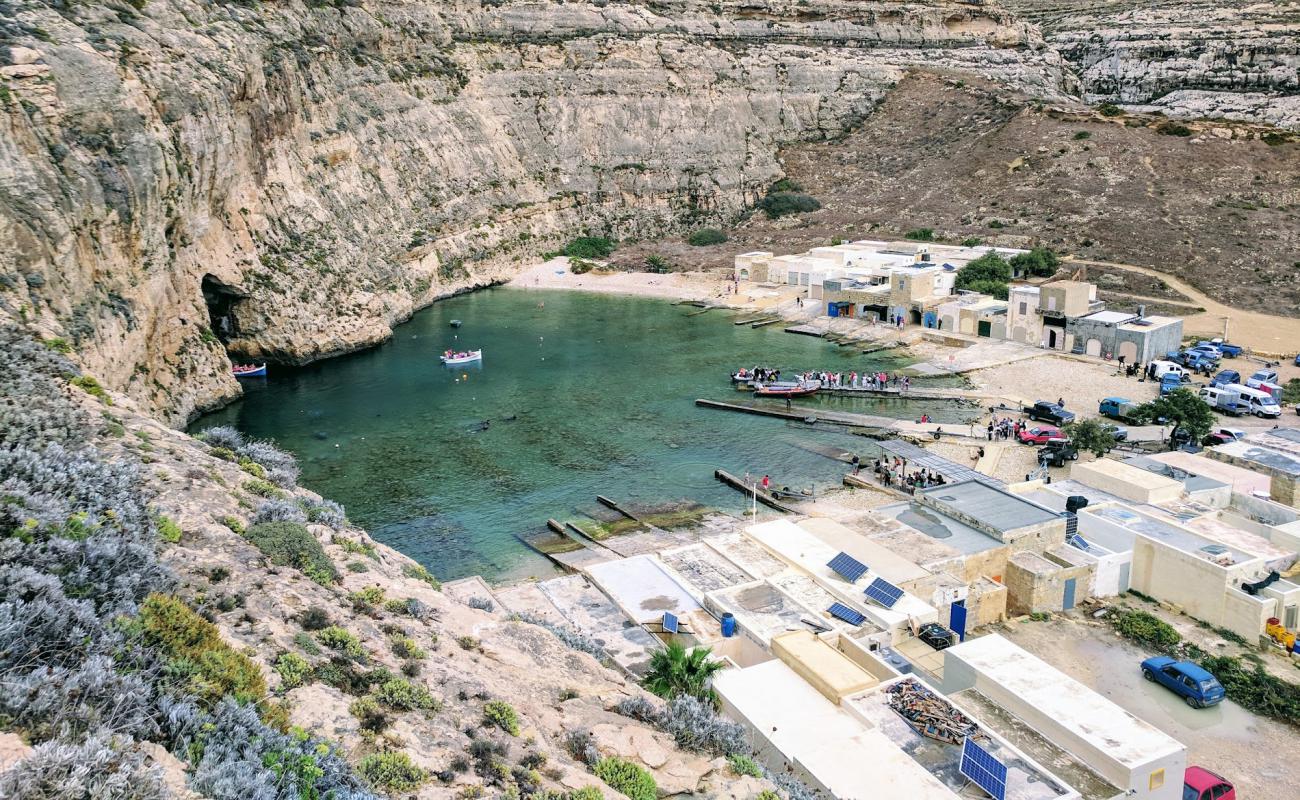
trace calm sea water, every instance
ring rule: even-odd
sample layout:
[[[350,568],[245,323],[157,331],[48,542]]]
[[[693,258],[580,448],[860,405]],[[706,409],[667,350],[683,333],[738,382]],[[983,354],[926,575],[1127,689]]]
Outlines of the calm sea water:
[[[733,325],[734,316],[722,311],[687,317],[694,309],[649,299],[498,288],[441,301],[396,329],[393,340],[375,349],[296,370],[273,369],[269,379],[245,381],[245,398],[194,423],[195,430],[225,423],[296,453],[302,465],[302,484],[345,505],[350,518],[377,538],[418,560],[445,580],[477,573],[495,579],[550,572],[544,561],[513,537],[554,517],[563,519],[592,504],[597,493],[621,500],[654,502],[687,498],[737,512],[744,507],[743,497],[713,480],[714,468],[771,475],[778,485],[838,485],[844,466],[807,448],[849,443],[865,454],[873,450],[864,438],[773,419],[695,407],[695,398],[748,398],[730,388],[729,371],[759,363],[789,370],[891,369],[900,366],[810,337]],[[941,422],[957,421],[963,413],[951,404],[825,399],[826,407],[913,418],[925,412]],[[437,360],[446,348],[484,349],[483,366],[451,368]]]

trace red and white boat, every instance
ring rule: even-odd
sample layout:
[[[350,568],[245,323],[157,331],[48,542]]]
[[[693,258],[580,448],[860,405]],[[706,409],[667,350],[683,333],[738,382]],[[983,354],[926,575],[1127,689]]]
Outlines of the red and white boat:
[[[445,365],[454,365],[465,364],[475,362],[481,362],[482,358],[482,350],[475,350],[477,351],[457,352],[448,351],[439,358]]]

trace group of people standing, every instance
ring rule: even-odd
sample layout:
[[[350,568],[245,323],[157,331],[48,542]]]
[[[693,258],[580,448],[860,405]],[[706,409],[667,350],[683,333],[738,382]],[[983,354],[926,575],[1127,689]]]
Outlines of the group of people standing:
[[[986,429],[987,435],[989,441],[1009,439],[1018,436],[1022,423],[1020,420],[1013,420],[1008,417],[993,417],[989,422]]]
[[[875,373],[841,372],[814,372],[801,373],[797,378],[802,382],[819,381],[823,387],[836,388],[855,388],[882,390],[891,386],[906,392],[910,387],[910,377],[882,372]]]
[[[880,482],[887,488],[894,487],[912,494],[917,489],[921,489],[945,485],[946,481],[941,474],[926,469],[911,471],[906,470],[906,462],[900,457],[895,457],[891,462],[888,458],[882,459],[877,459],[874,464],[874,472]]]
[[[747,379],[762,383],[779,381],[781,373],[780,369],[773,369],[764,367],[754,366],[749,369],[741,368],[735,373],[735,377],[742,379]]]

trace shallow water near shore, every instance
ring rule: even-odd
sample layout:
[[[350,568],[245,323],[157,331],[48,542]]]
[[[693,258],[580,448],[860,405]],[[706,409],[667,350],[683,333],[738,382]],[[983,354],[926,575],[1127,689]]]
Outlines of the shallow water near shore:
[[[745,508],[743,497],[713,479],[715,469],[771,475],[775,484],[823,489],[838,485],[846,466],[807,448],[834,444],[874,453],[870,441],[836,429],[696,407],[695,398],[749,399],[729,385],[729,372],[740,366],[771,365],[786,371],[895,369],[898,365],[814,338],[732,324],[735,316],[721,310],[688,317],[695,308],[642,298],[498,288],[440,301],[397,328],[391,341],[377,348],[299,369],[273,368],[268,379],[245,381],[245,398],[196,422],[192,430],[230,423],[250,436],[269,439],[299,456],[303,485],[345,505],[351,520],[448,580],[477,573],[498,580],[550,573],[545,561],[513,536],[541,527],[548,517],[569,518],[602,494],[620,501],[654,503],[688,498],[730,512]],[[799,403],[911,419],[928,412],[938,422],[956,422],[966,413],[954,403],[816,398]],[[484,349],[482,366],[445,367],[437,359],[447,349]]]

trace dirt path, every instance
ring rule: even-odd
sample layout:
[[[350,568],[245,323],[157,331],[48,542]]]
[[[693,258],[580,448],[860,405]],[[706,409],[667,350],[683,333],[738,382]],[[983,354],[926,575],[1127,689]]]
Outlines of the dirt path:
[[[1123,263],[1067,258],[1062,259],[1071,263],[1102,266],[1134,272],[1160,278],[1173,289],[1185,295],[1197,306],[1204,308],[1204,312],[1184,317],[1184,332],[1223,336],[1226,317],[1228,341],[1249,347],[1261,354],[1275,354],[1279,356],[1293,356],[1300,347],[1300,319],[1276,316],[1234,308],[1215,301],[1184,281],[1167,272]]]

